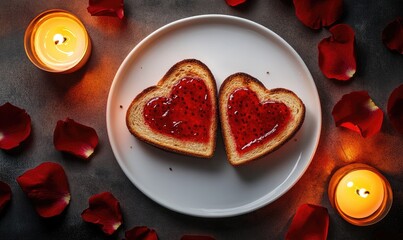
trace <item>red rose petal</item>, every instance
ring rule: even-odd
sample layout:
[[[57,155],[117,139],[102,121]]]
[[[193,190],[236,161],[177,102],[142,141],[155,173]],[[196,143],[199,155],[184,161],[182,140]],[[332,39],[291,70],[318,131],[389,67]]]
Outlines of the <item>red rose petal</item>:
[[[117,17],[121,19],[123,19],[124,15],[124,11],[123,7],[124,5],[124,1],[122,0],[89,0],[89,5],[87,9],[89,13],[93,16],[110,16]]]
[[[5,182],[0,181],[0,214],[4,208],[11,199],[11,195],[12,195],[11,189],[8,184],[4,183]]]
[[[397,17],[397,18],[386,26],[382,33],[382,39],[383,43],[387,46],[387,48],[393,51],[395,51],[401,54],[403,54],[403,18],[401,17]]]
[[[387,110],[389,119],[396,130],[402,134],[403,134],[403,84],[402,84],[392,91],[392,92],[388,100]]]
[[[31,132],[31,119],[24,109],[21,109],[7,102],[4,105],[0,106],[0,149],[9,150],[16,147],[20,145],[21,142],[28,138]]]
[[[329,217],[327,209],[323,207],[310,204],[303,204],[298,208],[286,235],[286,240],[326,240],[328,232],[329,222]]]
[[[180,240],[215,240],[215,238],[208,236],[191,235],[185,235],[183,236],[182,236]]]
[[[383,113],[381,109],[374,103],[366,91],[359,91],[344,95],[340,101],[336,103],[333,109],[332,114],[337,127],[341,126],[360,133],[364,137],[370,137],[377,133],[381,128],[383,120]]]
[[[156,231],[145,226],[138,226],[140,227],[135,227],[125,232],[125,240],[158,240],[158,237]]]
[[[332,36],[328,38],[323,39],[318,45],[319,53],[319,66],[322,72],[327,78],[341,80],[349,80],[355,74],[356,70],[355,38],[355,34],[353,29],[349,25],[345,24],[339,24],[334,26],[329,30],[332,34]]]
[[[230,6],[235,7],[233,6],[237,6],[247,1],[245,0],[226,0],[226,3]]]
[[[87,222],[92,223],[99,225],[102,229],[102,231],[108,235],[112,234],[119,228],[122,223],[122,216],[119,203],[117,199],[109,192],[101,192],[103,193],[96,194],[90,197],[89,202],[89,208],[83,211],[81,215],[82,219]]]
[[[313,29],[319,29],[322,27],[331,25],[339,19],[342,13],[343,7],[343,0],[320,0],[322,1],[314,0],[294,0],[295,13],[298,19],[305,25]]]
[[[84,159],[88,159],[94,151],[98,143],[98,137],[96,131],[92,128],[78,123],[71,119],[68,118],[64,121],[61,120],[57,122],[57,125],[54,131],[54,145],[57,150],[67,152]]]
[[[17,178],[18,183],[27,196],[32,202],[38,214],[42,217],[46,218],[56,216],[63,212],[64,209],[68,206],[71,197],[67,177],[62,166],[56,163],[46,162],[26,172]]]

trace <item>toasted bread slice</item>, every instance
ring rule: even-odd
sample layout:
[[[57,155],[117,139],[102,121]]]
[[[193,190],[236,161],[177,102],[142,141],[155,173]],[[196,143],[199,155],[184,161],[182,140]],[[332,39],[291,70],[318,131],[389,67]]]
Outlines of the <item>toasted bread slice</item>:
[[[185,59],[173,65],[157,84],[144,90],[136,96],[127,110],[126,119],[126,124],[129,130],[134,136],[143,141],[153,145],[159,148],[183,154],[204,158],[209,158],[213,156],[216,144],[216,134],[218,117],[217,114],[217,89],[215,79],[208,67],[199,60],[191,59]]]
[[[236,73],[226,78],[220,88],[219,95],[219,108],[222,132],[228,159],[232,165],[240,165],[262,157],[274,151],[279,148],[291,138],[300,128],[304,120],[305,114],[305,106],[298,96],[290,90],[279,88],[268,90],[260,81],[245,73]]]

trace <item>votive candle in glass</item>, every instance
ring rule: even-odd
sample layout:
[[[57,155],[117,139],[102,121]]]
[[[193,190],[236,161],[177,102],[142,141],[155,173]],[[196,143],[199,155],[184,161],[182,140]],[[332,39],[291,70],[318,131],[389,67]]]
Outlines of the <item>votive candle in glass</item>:
[[[59,9],[51,9],[40,14],[31,21],[25,33],[24,40],[24,45],[26,53],[31,62],[39,68],[48,72],[63,73],[71,73],[81,68],[87,61],[91,53],[91,40],[82,22],[75,16],[69,12]]]
[[[329,184],[328,191],[329,199],[332,205],[341,217],[350,223],[359,226],[364,226],[374,224],[384,218],[390,210],[393,199],[393,195],[391,187],[386,178],[378,171],[374,168],[368,165],[359,163],[354,163],[343,167],[336,171],[332,177]]]

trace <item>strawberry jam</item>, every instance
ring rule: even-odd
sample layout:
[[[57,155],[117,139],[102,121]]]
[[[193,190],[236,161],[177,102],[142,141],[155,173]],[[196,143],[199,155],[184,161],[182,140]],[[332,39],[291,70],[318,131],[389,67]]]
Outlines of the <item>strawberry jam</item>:
[[[213,110],[211,97],[208,91],[207,87],[202,79],[198,78],[185,77],[178,82],[172,89],[169,97],[157,97],[150,100],[144,107],[144,117],[147,124],[154,130],[163,134],[194,142],[208,142],[209,138],[209,130],[211,127]]]
[[[236,90],[229,96],[228,103],[228,114],[230,129],[235,141],[238,153],[245,153],[265,143],[273,138],[281,132],[290,120],[290,109],[283,103],[271,101],[260,102],[255,92],[247,88],[241,88]]]

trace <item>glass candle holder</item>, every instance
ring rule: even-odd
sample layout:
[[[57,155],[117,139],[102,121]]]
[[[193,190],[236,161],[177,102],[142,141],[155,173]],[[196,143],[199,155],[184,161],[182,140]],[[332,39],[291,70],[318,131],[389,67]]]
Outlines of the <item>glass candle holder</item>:
[[[384,218],[390,210],[393,199],[393,195],[391,187],[386,178],[378,171],[374,168],[368,165],[359,163],[354,163],[345,166],[337,170],[331,178],[328,189],[328,194],[330,202],[333,207],[341,217],[350,223],[359,226],[365,226],[375,224]]]
[[[71,73],[81,68],[87,61],[91,53],[91,40],[82,22],[75,16],[69,12],[59,9],[53,9],[41,13],[31,21],[25,32],[24,41],[25,52],[32,63],[39,68],[45,71],[59,73]]]

